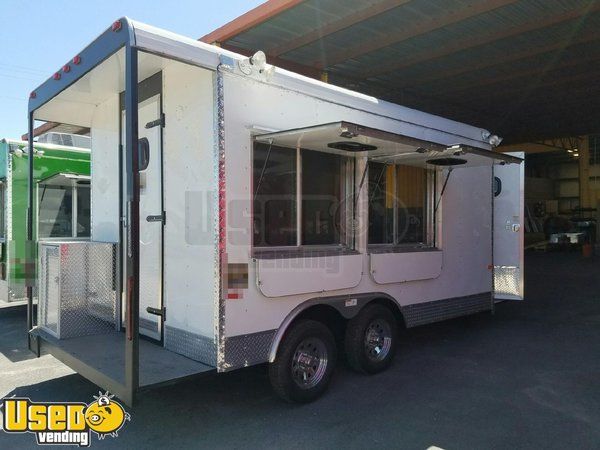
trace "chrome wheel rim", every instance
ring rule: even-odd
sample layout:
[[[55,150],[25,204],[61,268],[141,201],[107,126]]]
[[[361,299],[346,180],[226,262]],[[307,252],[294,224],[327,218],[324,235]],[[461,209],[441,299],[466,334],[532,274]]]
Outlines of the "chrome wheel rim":
[[[379,319],[375,319],[369,323],[365,332],[364,341],[364,346],[367,357],[372,361],[382,361],[387,357],[390,351],[392,343],[392,334],[390,324],[386,321]]]
[[[309,389],[315,387],[323,378],[327,368],[328,358],[326,346],[319,338],[308,338],[299,343],[295,351],[292,360],[292,366],[291,368],[293,381],[302,389]]]

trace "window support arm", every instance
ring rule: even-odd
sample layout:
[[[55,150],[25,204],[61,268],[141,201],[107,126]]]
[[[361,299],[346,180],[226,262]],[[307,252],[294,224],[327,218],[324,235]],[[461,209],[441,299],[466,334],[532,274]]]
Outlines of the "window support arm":
[[[447,186],[448,181],[453,170],[453,169],[454,168],[450,167],[447,174],[438,199],[435,206],[434,211],[434,216],[437,212],[442,198],[444,193]]]
[[[353,208],[353,212],[357,211],[356,210],[357,205],[359,196],[365,181],[368,170],[369,165],[367,160],[364,168],[358,188],[354,196]]]
[[[270,139],[266,157],[260,174],[259,179],[256,186],[253,198],[253,200],[256,200],[257,195],[259,191],[269,159],[271,151],[273,144],[273,139]]]

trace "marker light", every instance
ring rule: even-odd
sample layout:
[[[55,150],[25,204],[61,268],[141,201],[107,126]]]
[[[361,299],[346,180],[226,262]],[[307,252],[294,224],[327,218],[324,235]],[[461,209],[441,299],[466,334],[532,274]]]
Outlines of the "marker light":
[[[71,71],[71,69],[70,65],[67,64],[63,66],[63,72],[67,73]]]
[[[78,65],[81,63],[81,57],[78,55],[74,57],[72,61],[73,64]]]
[[[53,75],[53,79],[56,80],[60,80],[61,76],[62,75],[58,72],[57,72]]]
[[[122,24],[120,20],[117,20],[112,24],[111,29],[113,32],[117,32],[121,30],[122,28]]]
[[[32,91],[29,96],[29,98],[34,99],[38,96],[37,95],[35,91]]]

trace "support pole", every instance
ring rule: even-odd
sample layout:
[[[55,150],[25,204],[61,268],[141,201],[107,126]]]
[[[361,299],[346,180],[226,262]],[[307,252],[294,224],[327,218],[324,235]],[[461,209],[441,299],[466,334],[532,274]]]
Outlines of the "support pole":
[[[579,186],[580,208],[588,208],[592,207],[590,185],[590,166],[589,137],[585,136],[581,138],[580,137],[578,146],[579,154],[578,162],[579,164]]]
[[[124,197],[126,208],[126,232],[124,238],[124,245],[121,241],[122,256],[125,261],[125,283],[121,284],[125,287],[127,329],[125,347],[125,376],[128,398],[124,401],[132,406],[139,386],[139,179],[138,172],[139,164],[138,143],[138,51],[128,43],[126,47],[126,77],[125,106],[126,116],[125,123],[126,131],[125,146]]]

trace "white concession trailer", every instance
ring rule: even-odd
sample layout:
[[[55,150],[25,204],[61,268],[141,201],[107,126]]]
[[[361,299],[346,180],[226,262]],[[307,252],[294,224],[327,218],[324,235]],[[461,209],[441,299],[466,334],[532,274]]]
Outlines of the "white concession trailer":
[[[32,351],[45,349],[89,379],[131,403],[141,389],[202,373],[223,372],[266,362],[276,393],[291,401],[311,401],[326,389],[340,352],[355,370],[372,374],[388,368],[396,350],[399,326],[410,327],[492,309],[496,300],[523,298],[523,159],[493,151],[500,139],[485,130],[396,105],[273,67],[260,51],[250,58],[124,18],[116,22],[31,94],[29,105],[30,143],[35,120],[73,124],[91,128],[91,241],[40,242],[38,265],[30,263],[29,341]],[[34,309],[30,294],[37,283],[40,306]]]

